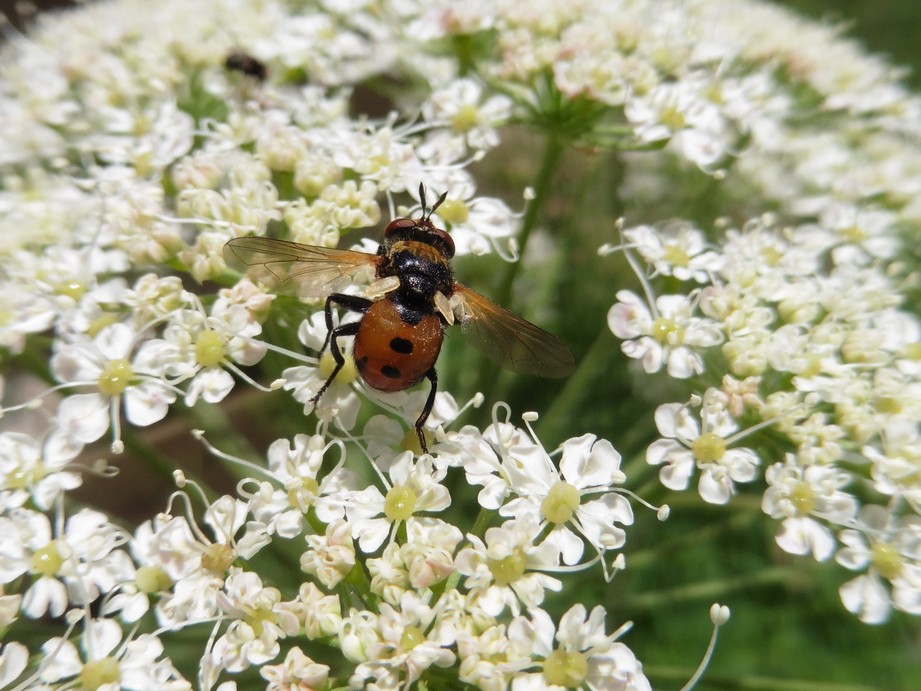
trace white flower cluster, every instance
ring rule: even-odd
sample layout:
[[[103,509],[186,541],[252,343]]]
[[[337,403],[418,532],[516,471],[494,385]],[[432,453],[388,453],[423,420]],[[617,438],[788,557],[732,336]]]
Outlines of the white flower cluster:
[[[693,243],[665,228],[640,227],[623,231],[628,253],[638,252],[661,275],[676,276],[683,269],[690,291],[647,300],[623,290],[609,313],[609,328],[623,341],[623,353],[641,360],[647,374],[666,368],[670,377],[693,379],[708,388],[689,402],[661,404],[654,418],[662,438],[648,447],[647,462],[661,466],[660,479],[670,489],[685,490],[699,471],[699,492],[704,501],[720,504],[730,501],[738,483],[752,482],[765,462],[763,511],[781,522],[777,543],[786,551],[825,560],[836,554],[840,564],[863,573],[840,589],[845,606],[867,623],[885,622],[892,607],[921,615],[921,498],[918,481],[921,398],[921,374],[917,354],[921,320],[900,307],[898,290],[880,265],[845,261],[840,234],[815,224],[781,228],[759,219],[751,221],[740,231],[728,231],[722,243],[705,252],[701,232]],[[853,493],[862,484],[872,488],[881,504],[861,503]],[[764,430],[785,437],[766,444],[756,433]],[[694,280],[694,256],[709,267]],[[652,282],[643,271],[639,275],[648,295],[653,296]],[[664,265],[666,256],[678,262],[674,269]]]
[[[628,260],[643,285],[644,296],[621,289],[607,319],[626,356],[640,360],[647,374],[665,370],[672,378],[693,378],[701,393],[686,403],[664,404],[655,413],[662,439],[649,446],[647,462],[661,466],[660,478],[667,487],[682,491],[698,471],[700,496],[712,503],[727,503],[739,482],[753,482],[764,464],[764,512],[781,522],[777,543],[787,551],[826,560],[837,552],[837,562],[862,574],[840,589],[845,606],[867,623],[887,621],[892,607],[921,615],[921,503],[919,497],[921,382],[918,365],[921,324],[900,295],[907,269],[898,263],[899,237],[921,224],[917,199],[921,152],[920,99],[898,86],[885,64],[866,57],[828,30],[807,26],[771,8],[747,8],[729,14],[735,28],[720,45],[705,40],[720,23],[694,25],[695,54],[720,61],[719,77],[691,59],[675,67],[682,77],[665,88],[667,99],[653,86],[644,109],[626,102],[627,119],[652,118],[655,127],[634,129],[637,133],[654,131],[675,150],[673,160],[636,157],[632,170],[640,217],[648,204],[661,220],[662,200],[648,195],[687,162],[711,172],[723,189],[713,189],[709,205],[716,213],[759,214],[737,227],[729,220],[695,221],[685,213],[691,203],[678,192],[674,218],[622,230]],[[785,439],[765,446],[753,434],[767,426]],[[705,86],[705,104],[694,103],[693,83]],[[857,501],[866,485],[876,492],[875,498]],[[652,282],[665,284],[669,293],[656,295]],[[724,2],[700,5],[729,12]],[[784,214],[762,214],[768,204]],[[762,206],[736,201],[744,195]],[[672,121],[681,126],[665,133]]]
[[[887,69],[826,29],[805,25],[774,8],[739,0],[542,2],[201,0],[118,0],[47,18],[0,48],[0,347],[4,365],[0,481],[0,686],[15,688],[182,689],[231,689],[256,667],[268,689],[435,687],[444,678],[486,689],[648,689],[642,665],[620,638],[630,624],[608,633],[603,608],[572,604],[554,623],[544,599],[564,589],[562,574],[598,567],[607,580],[625,564],[621,551],[634,518],[617,449],[594,433],[572,436],[548,453],[528,425],[516,428],[501,403],[486,428],[456,422],[467,407],[439,391],[429,422],[432,454],[419,454],[412,428],[427,392],[375,393],[347,367],[315,402],[332,369],[323,306],[277,296],[227,270],[222,250],[228,240],[253,234],[374,252],[373,242],[348,238],[418,209],[420,183],[447,196],[431,220],[451,233],[458,255],[523,256],[533,198],[524,214],[479,193],[471,165],[493,155],[507,122],[538,128],[556,143],[624,152],[625,190],[638,220],[620,244],[642,288],[618,287],[607,323],[646,375],[662,371],[700,386],[701,394],[654,410],[660,438],[646,452],[668,489],[697,485],[704,500],[722,505],[766,466],[763,511],[781,522],[778,545],[862,572],[840,590],[846,606],[867,622],[881,622],[895,609],[921,614],[921,366],[921,324],[899,301],[898,231],[921,221],[921,104],[896,85]],[[241,382],[252,392],[294,399],[316,423],[313,434],[284,430],[260,463],[230,455],[208,430],[194,435],[215,457],[243,468],[235,495],[215,494],[175,471],[177,487],[163,512],[128,531],[94,508],[73,508],[69,494],[88,472],[115,475],[113,467],[85,460],[106,442],[116,456],[146,428],[223,402]],[[675,189],[682,175],[718,188],[702,220],[690,220],[694,191]],[[30,650],[16,636],[39,618],[58,621],[61,630]],[[179,630],[201,642],[191,668],[171,654]],[[751,443],[759,432],[774,434],[773,457]],[[857,501],[860,479],[882,499]],[[480,516],[465,523],[448,519],[473,507]]]
[[[264,338],[274,298],[245,278],[228,285],[221,250],[228,239],[280,227],[295,241],[331,246],[348,230],[377,226],[382,216],[378,200],[413,189],[421,182],[449,195],[435,220],[450,230],[459,254],[496,251],[513,256],[518,217],[500,201],[478,197],[467,165],[499,142],[495,127],[511,116],[510,99],[454,74],[423,51],[398,50],[407,19],[393,10],[338,15],[322,7],[292,15],[281,3],[209,2],[198,5],[190,22],[186,3],[126,3],[86,8],[36,27],[32,36],[5,47],[1,102],[6,130],[0,150],[3,169],[0,343],[14,359],[47,349],[48,390],[5,407],[7,420],[39,410],[38,432],[0,431],[0,581],[4,588],[1,628],[46,616],[67,619],[67,630],[46,641],[29,671],[25,646],[11,641],[0,655],[0,679],[26,687],[190,688],[160,641],[167,632],[195,627],[204,633],[197,685],[210,689],[224,677],[257,665],[269,688],[320,688],[327,683],[330,667],[313,660],[289,639],[335,645],[354,666],[349,684],[394,689],[412,683],[432,666],[457,666],[459,679],[487,688],[575,681],[601,687],[616,678],[622,688],[649,688],[637,659],[604,625],[604,610],[573,606],[557,626],[540,607],[546,591],[561,588],[549,570],[608,562],[624,543],[633,510],[615,485],[624,481],[614,447],[589,435],[564,443],[560,468],[531,436],[505,422],[440,434],[435,457],[400,451],[405,429],[391,416],[372,417],[357,438],[379,480],[364,483],[340,461],[329,463],[356,429],[360,399],[349,386],[337,383],[322,401],[318,434],[278,440],[234,496],[209,500],[181,475],[169,510],[129,533],[90,508],[70,513],[65,494],[81,484],[81,451],[108,435],[113,454],[123,452],[123,424],[146,428],[189,406],[221,403],[240,379],[261,392],[283,387],[307,403],[326,377],[323,364]],[[370,120],[349,117],[349,86],[409,65],[432,82],[408,109],[416,118]],[[436,517],[451,504],[448,473],[483,487],[480,502],[504,522],[478,537]],[[299,546],[302,587],[283,593],[250,564],[280,541]],[[239,45],[245,45],[283,79],[264,81],[225,69],[224,58]],[[269,387],[250,374],[270,350],[296,361]],[[327,332],[316,307],[297,333],[317,351]],[[414,419],[420,396],[396,394],[380,401],[403,419]],[[341,596],[341,584],[365,573],[365,605]],[[450,394],[442,393],[432,419],[444,423],[458,414]],[[202,517],[195,518],[191,491],[206,503]],[[12,377],[14,397],[24,379]]]

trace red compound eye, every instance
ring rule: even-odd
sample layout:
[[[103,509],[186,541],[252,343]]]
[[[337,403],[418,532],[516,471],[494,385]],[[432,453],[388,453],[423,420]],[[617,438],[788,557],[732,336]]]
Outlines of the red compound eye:
[[[455,253],[455,244],[452,237],[444,230],[437,228],[432,228],[428,230],[436,237],[442,241],[442,245],[441,250],[447,259],[451,259]]]
[[[398,218],[389,223],[384,232],[384,236],[385,238],[397,232],[411,230],[418,224],[412,218]]]

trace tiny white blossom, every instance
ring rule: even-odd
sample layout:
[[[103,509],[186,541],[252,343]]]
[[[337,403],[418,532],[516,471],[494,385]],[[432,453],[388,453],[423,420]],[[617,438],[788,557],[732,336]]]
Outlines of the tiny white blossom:
[[[815,559],[824,561],[833,555],[836,543],[831,530],[824,522],[843,525],[855,515],[858,503],[854,497],[840,490],[851,480],[848,474],[829,466],[800,466],[793,454],[788,454],[784,463],[776,463],[765,470],[765,477],[769,485],[762,498],[762,510],[774,518],[783,519],[776,541],[781,548],[790,553],[803,555],[811,552]]]
[[[892,607],[914,614],[921,613],[921,519],[914,515],[898,518],[891,516],[883,506],[865,505],[859,512],[858,528],[844,530],[838,535],[842,545],[836,556],[838,563],[851,570],[866,572],[843,585],[839,590],[844,606],[866,623],[879,624],[888,620]]]
[[[584,606],[578,603],[563,615],[557,628],[546,612],[538,608],[530,610],[530,617],[518,616],[509,624],[508,633],[513,639],[529,641],[532,655],[537,658],[542,669],[536,673],[519,673],[513,678],[511,688],[522,689],[563,687],[567,688],[582,687],[597,691],[620,689],[627,691],[651,691],[651,685],[643,673],[642,666],[629,648],[616,640],[622,631],[609,635],[605,633],[605,613],[602,607],[595,607],[588,615]]]
[[[717,324],[706,318],[693,316],[695,300],[684,295],[664,295],[657,298],[652,309],[636,294],[626,289],[617,292],[618,301],[608,311],[608,325],[615,336],[624,340],[620,347],[628,357],[641,360],[646,373],[658,372],[665,366],[670,376],[677,378],[688,378],[703,371],[703,360],[698,350],[717,345],[724,339]]]
[[[467,535],[470,545],[459,552],[455,560],[456,569],[465,577],[464,582],[469,591],[470,605],[493,617],[499,616],[506,608],[516,616],[522,605],[530,608],[542,603],[546,590],[558,591],[562,586],[560,580],[542,573],[541,569],[552,569],[557,563],[557,550],[551,545],[534,543],[538,530],[536,518],[527,514],[524,518],[505,522],[502,526],[489,528],[483,540],[473,535]]]
[[[416,514],[428,511],[442,511],[450,505],[450,496],[446,487],[440,484],[445,475],[445,470],[436,468],[430,455],[414,458],[413,452],[407,451],[397,456],[389,468],[390,485],[385,496],[375,485],[353,493],[346,506],[346,515],[353,534],[363,551],[371,552],[377,549],[393,532],[400,523],[410,523],[417,520]]]
[[[10,583],[16,578],[29,574],[33,577],[21,605],[25,615],[35,619],[47,613],[59,617],[70,603],[87,606],[103,593],[110,592],[118,583],[133,580],[134,568],[127,554],[118,547],[128,538],[124,532],[110,523],[102,513],[85,508],[66,519],[60,535],[54,535],[46,515],[21,507],[0,518],[0,583]]]
[[[484,86],[471,78],[461,78],[434,92],[423,108],[423,114],[428,121],[448,124],[452,130],[465,139],[466,144],[475,149],[483,149],[495,147],[500,140],[494,129],[510,117],[512,101],[504,95],[492,95],[484,98]]]
[[[700,230],[687,223],[672,223],[661,229],[645,225],[624,230],[623,235],[642,258],[654,268],[656,275],[674,276],[682,281],[693,280],[699,283],[709,283],[711,279],[721,268],[722,258],[718,253],[706,249],[705,238]]]
[[[500,515],[517,518],[529,515],[550,528],[544,544],[554,545],[564,565],[575,565],[583,555],[583,543],[580,535],[599,552],[621,547],[627,538],[624,530],[615,524],[628,525],[633,523],[633,513],[628,499],[614,490],[614,485],[626,479],[620,468],[620,456],[610,443],[589,434],[563,442],[563,453],[557,469],[543,449],[536,444],[511,447],[509,457],[503,464],[516,496],[500,508]]]
[[[143,634],[122,642],[122,632],[118,623],[110,619],[93,619],[84,622],[84,633],[81,640],[82,655],[71,640],[56,638],[49,639],[42,647],[45,655],[40,677],[43,681],[54,682],[73,677],[79,678],[83,685],[91,685],[100,688],[127,688],[142,691],[154,691],[161,689],[168,691],[191,691],[192,687],[175,668],[169,658],[163,657],[164,648],[160,640],[152,634]]]
[[[279,590],[265,586],[257,574],[233,568],[225,581],[224,591],[218,594],[218,602],[225,615],[232,620],[226,632],[216,640],[210,652],[212,663],[215,669],[222,668],[230,672],[238,672],[252,665],[259,665],[276,657],[280,649],[278,640],[297,633],[299,627],[297,617],[288,610],[278,607],[281,599]]]
[[[656,410],[655,421],[662,438],[652,443],[647,449],[646,460],[652,465],[661,465],[660,479],[665,486],[674,490],[683,490],[687,488],[694,470],[700,470],[699,493],[706,502],[721,504],[728,502],[734,490],[734,482],[752,482],[759,461],[758,457],[751,449],[736,447],[728,449],[738,426],[726,408],[723,395],[715,389],[709,389],[704,397],[699,421],[689,406],[675,403],[661,405]]]
[[[276,665],[261,665],[260,674],[267,682],[266,691],[287,691],[295,689],[299,691],[317,691],[326,688],[330,670],[329,666],[315,662],[298,648],[293,646],[288,652],[283,663]]]
[[[361,637],[361,659],[350,680],[350,684],[373,679],[382,687],[390,687],[394,682],[408,686],[418,679],[425,670],[432,666],[447,667],[455,662],[455,654],[450,648],[454,642],[453,638],[439,637],[445,630],[430,627],[437,614],[437,608],[430,607],[426,601],[413,592],[407,590],[395,607],[385,603],[380,606],[380,614],[371,621],[363,616],[343,619],[342,637]],[[352,629],[364,629],[359,634]]]
[[[130,359],[140,336],[129,324],[117,323],[103,329],[92,339],[76,333],[58,349],[51,362],[53,372],[60,382],[74,386],[93,387],[97,392],[70,395],[61,402],[58,418],[64,430],[77,441],[87,443],[97,440],[114,424],[113,431],[114,443],[120,443],[119,428],[119,406],[124,401],[125,415],[129,422],[139,426],[148,426],[162,419],[177,396],[165,380],[162,364],[140,358]]]
[[[56,430],[51,430],[42,442],[29,435],[13,432],[0,433],[0,510],[22,505],[30,498],[39,509],[48,510],[61,493],[78,487],[83,482],[79,473],[66,469],[82,450],[82,445],[73,441]]]
[[[316,577],[321,584],[330,589],[335,588],[338,583],[349,574],[356,563],[356,555],[350,527],[344,520],[336,520],[328,525],[324,535],[305,535],[308,548],[301,556],[300,561],[301,570]]]

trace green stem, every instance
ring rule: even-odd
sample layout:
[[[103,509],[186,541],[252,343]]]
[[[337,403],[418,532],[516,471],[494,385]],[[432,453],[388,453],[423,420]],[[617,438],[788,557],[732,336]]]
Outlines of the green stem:
[[[485,534],[486,528],[495,516],[495,512],[487,509],[481,509],[470,531],[471,534],[481,537]]]
[[[515,280],[522,267],[521,257],[524,256],[529,239],[536,225],[541,211],[548,196],[549,190],[564,150],[564,140],[552,135],[547,138],[540,167],[533,188],[534,196],[527,205],[523,219],[520,233],[517,239],[518,243],[519,261],[507,264],[498,289],[496,293],[496,302],[503,306],[509,305]]]
[[[547,139],[540,167],[533,188],[534,196],[528,204],[523,218],[521,230],[517,240],[518,244],[519,260],[506,265],[497,290],[495,302],[501,306],[509,307],[514,283],[523,264],[521,259],[525,253],[528,241],[536,225],[564,150],[564,139],[551,135]],[[495,384],[498,378],[498,366],[485,362],[480,369],[475,390],[483,393],[496,392]]]

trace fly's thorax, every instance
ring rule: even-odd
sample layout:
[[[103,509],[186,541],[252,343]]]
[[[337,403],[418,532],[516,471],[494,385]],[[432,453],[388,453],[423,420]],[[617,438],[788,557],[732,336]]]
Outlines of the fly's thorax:
[[[390,246],[387,254],[378,271],[378,277],[397,276],[400,280],[400,291],[407,295],[411,295],[431,305],[436,292],[450,294],[454,286],[453,272],[449,262],[437,248],[424,243],[413,241],[399,241]]]

